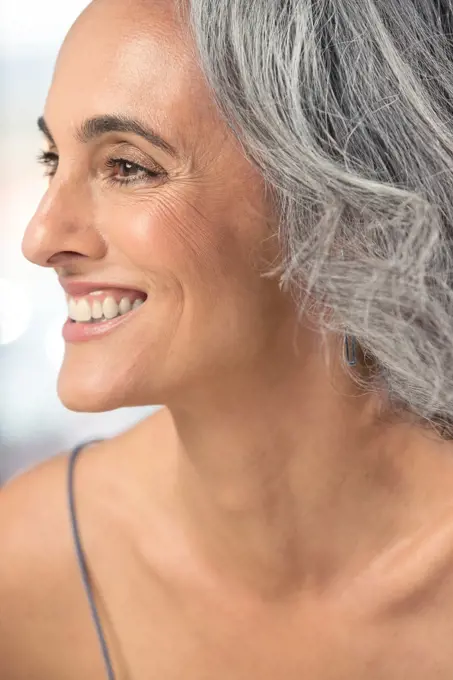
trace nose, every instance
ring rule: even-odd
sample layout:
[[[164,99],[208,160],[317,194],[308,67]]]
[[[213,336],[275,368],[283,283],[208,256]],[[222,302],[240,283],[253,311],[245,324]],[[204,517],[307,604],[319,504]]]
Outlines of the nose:
[[[100,259],[105,255],[106,247],[104,239],[94,224],[94,212],[93,205],[88,188],[84,189],[75,182],[68,179],[59,181],[55,176],[26,229],[22,243],[22,253],[30,262],[45,267],[54,267],[58,265],[64,265],[75,259],[85,258],[90,259]]]

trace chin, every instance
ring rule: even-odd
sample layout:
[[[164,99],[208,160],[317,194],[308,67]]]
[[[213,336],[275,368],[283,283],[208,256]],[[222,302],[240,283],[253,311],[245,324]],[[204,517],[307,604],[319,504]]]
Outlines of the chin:
[[[105,362],[93,364],[85,361],[73,361],[70,357],[66,356],[59,374],[57,386],[57,391],[59,399],[66,408],[74,412],[95,413],[107,412],[121,408],[146,405],[150,402],[137,399],[137,389],[134,389],[134,384],[142,378],[136,367],[124,365],[121,371],[110,368]]]
[[[58,397],[63,405],[70,411],[84,413],[100,413],[115,410],[124,406],[124,402],[120,399],[109,390],[105,390],[93,389],[91,386],[82,384],[80,380],[67,382],[64,378],[60,377],[57,388]]]

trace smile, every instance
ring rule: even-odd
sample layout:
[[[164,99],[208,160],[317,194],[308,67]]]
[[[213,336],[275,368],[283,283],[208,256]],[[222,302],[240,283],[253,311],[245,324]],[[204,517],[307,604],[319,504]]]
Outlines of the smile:
[[[145,303],[147,296],[145,292],[117,289],[91,291],[83,295],[67,294],[68,312],[68,318],[63,328],[63,337],[68,342],[80,342],[85,341],[106,335],[135,315],[138,309]]]
[[[130,292],[127,296],[120,293],[115,294],[111,292],[95,291],[89,295],[77,298],[68,296],[68,316],[71,321],[78,323],[101,323],[129,313],[142,305],[146,299],[146,295],[136,292]]]

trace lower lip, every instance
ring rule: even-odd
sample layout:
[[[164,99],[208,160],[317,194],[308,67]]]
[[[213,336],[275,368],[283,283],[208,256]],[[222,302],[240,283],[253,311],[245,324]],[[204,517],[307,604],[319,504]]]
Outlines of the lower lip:
[[[74,322],[68,318],[64,325],[62,334],[65,341],[73,343],[84,342],[97,338],[103,337],[112,332],[117,328],[132,318],[141,307],[111,320],[96,323],[92,323]]]

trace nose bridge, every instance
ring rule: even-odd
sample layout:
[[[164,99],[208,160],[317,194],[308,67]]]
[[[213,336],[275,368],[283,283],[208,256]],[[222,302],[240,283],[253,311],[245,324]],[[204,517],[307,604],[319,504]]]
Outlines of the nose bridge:
[[[94,226],[94,213],[91,196],[86,184],[81,184],[69,179],[61,180],[55,176],[41,200],[34,215],[27,227],[23,238],[22,249],[24,256],[29,260],[42,266],[52,266],[49,261],[57,254],[70,252],[89,257],[100,257],[104,251],[105,245],[103,239]]]

